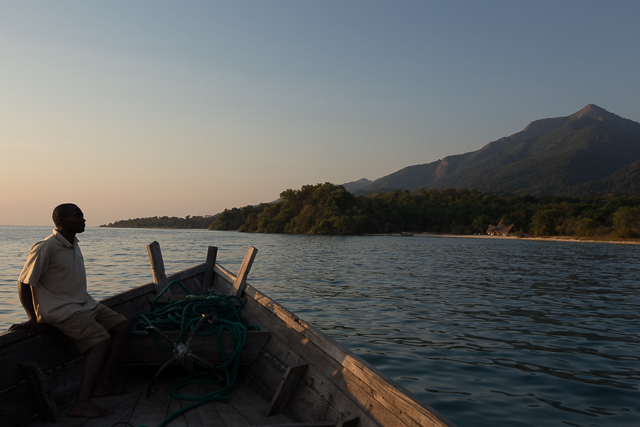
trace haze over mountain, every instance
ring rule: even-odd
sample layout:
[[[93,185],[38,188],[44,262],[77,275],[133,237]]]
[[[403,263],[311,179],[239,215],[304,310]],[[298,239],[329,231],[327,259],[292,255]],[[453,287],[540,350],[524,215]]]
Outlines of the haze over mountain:
[[[596,192],[614,192],[640,195],[640,123],[620,117],[595,105],[591,104],[570,116],[544,119],[533,121],[522,131],[489,143],[477,151],[454,155],[429,163],[410,166],[366,184],[362,179],[348,184],[348,189],[357,194],[369,194],[379,191],[385,192],[400,189],[407,189],[414,192],[421,188],[475,188],[482,192],[503,192],[515,194],[529,194],[587,195]]]

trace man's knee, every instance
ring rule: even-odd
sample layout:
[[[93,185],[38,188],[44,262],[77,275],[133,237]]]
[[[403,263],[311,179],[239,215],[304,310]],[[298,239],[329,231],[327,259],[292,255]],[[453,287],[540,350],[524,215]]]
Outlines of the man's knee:
[[[98,352],[103,352],[109,347],[111,342],[111,337],[107,337],[99,341],[94,344],[90,346],[91,350],[94,350]]]

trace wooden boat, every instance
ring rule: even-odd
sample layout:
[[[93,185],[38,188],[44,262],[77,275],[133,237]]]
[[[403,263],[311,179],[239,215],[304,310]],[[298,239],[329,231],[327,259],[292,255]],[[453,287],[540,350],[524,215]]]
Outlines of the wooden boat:
[[[247,283],[246,279],[258,249],[250,247],[236,276],[215,262],[217,249],[209,246],[206,263],[166,276],[159,245],[154,242],[147,247],[155,281],[101,301],[133,321],[150,309],[153,301],[169,282],[177,280],[185,288],[173,287],[170,295],[161,295],[164,301],[186,299],[185,293],[200,294],[210,289],[220,294],[240,296],[243,304],[242,313],[249,323],[259,326],[260,331],[248,331],[246,344],[240,357],[241,368],[227,402],[217,401],[204,404],[171,420],[168,426],[217,426],[221,427],[263,425],[295,427],[450,426],[454,424],[375,368]],[[65,416],[72,403],[80,381],[84,359],[71,340],[47,325],[39,325],[30,337],[24,329],[0,334],[0,412],[2,425],[30,427],[55,425],[64,427],[87,426],[156,426],[189,404],[172,396],[171,390],[175,383],[175,375],[163,374],[155,381],[156,391],[147,398],[148,385],[158,367],[172,357],[171,350],[161,350],[151,342],[151,336],[142,338],[132,336],[126,344],[116,374],[129,390],[126,395],[95,398],[95,404],[112,409],[113,414],[92,420]],[[219,363],[220,351],[217,338],[196,336],[191,344],[192,351],[214,364]],[[205,393],[212,391],[215,385],[195,385]],[[233,340],[223,336],[225,354]]]

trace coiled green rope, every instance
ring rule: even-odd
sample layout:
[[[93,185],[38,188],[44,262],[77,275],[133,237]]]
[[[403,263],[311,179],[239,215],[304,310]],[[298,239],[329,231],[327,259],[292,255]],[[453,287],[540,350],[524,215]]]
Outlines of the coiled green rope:
[[[222,363],[215,368],[225,376],[226,385],[212,392],[196,396],[192,396],[180,394],[179,390],[185,387],[196,384],[219,384],[215,374],[208,370],[190,375],[179,379],[180,383],[172,389],[172,396],[177,399],[184,400],[191,400],[195,402],[169,415],[158,427],[163,427],[175,418],[190,410],[208,402],[217,401],[229,402],[229,393],[235,383],[239,370],[240,356],[246,342],[247,330],[247,323],[240,313],[243,302],[238,297],[215,294],[211,292],[200,295],[190,294],[179,281],[173,281],[158,294],[151,306],[152,311],[141,315],[139,320],[131,326],[130,333],[140,336],[145,335],[145,327],[154,326],[164,331],[180,331],[178,342],[184,342],[189,334],[203,315],[210,314],[217,316],[212,324],[204,323],[196,335],[203,336],[208,336],[218,332],[218,342]],[[188,295],[184,300],[175,300],[156,310],[153,310],[158,299],[175,284],[179,284]],[[228,357],[224,354],[222,337],[225,330],[230,333],[234,349],[233,353]],[[165,349],[173,348],[159,342],[154,332],[154,340],[159,347]],[[255,325],[248,326],[257,329]]]

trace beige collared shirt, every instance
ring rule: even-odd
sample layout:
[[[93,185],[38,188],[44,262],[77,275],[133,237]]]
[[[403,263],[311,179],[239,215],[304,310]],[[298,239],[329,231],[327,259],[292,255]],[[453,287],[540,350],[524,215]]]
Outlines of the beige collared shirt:
[[[73,244],[67,241],[57,230],[53,230],[53,234],[33,245],[26,263],[19,277],[19,281],[32,286],[35,311],[39,322],[54,324],[66,318],[74,312],[93,309],[98,304],[87,292],[87,283],[83,256],[78,245],[78,240],[74,239]]]

